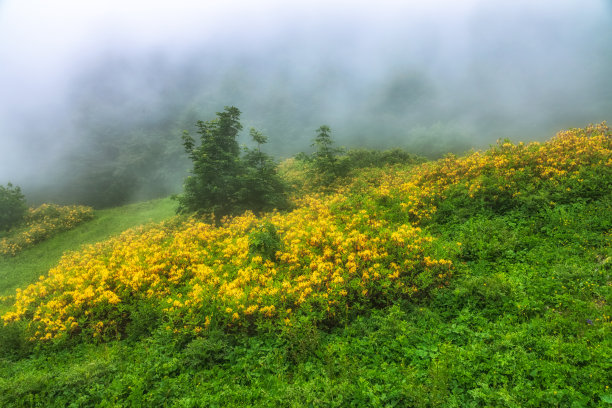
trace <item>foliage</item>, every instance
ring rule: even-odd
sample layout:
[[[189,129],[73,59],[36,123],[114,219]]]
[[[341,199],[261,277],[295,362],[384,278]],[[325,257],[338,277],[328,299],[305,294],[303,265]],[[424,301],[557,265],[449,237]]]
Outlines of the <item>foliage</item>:
[[[544,144],[514,145],[507,142],[463,158],[448,157],[430,164],[362,171],[327,195],[311,194],[299,200],[293,213],[256,216],[248,213],[214,226],[194,219],[130,231],[119,237],[65,257],[49,276],[19,293],[4,319],[6,351],[0,376],[0,406],[109,406],[412,406],[607,407],[612,399],[609,381],[612,357],[612,264],[610,162],[611,142],[607,128],[601,125],[564,132]],[[161,314],[161,322],[147,323],[149,306]],[[133,337],[129,328],[142,318],[143,330]],[[79,326],[67,331],[69,316],[75,316]],[[93,338],[106,341],[98,345],[87,344]],[[413,284],[418,292],[403,292]],[[485,197],[481,188],[498,197]],[[39,329],[38,340],[28,340]],[[107,341],[125,335],[127,340]]]
[[[179,212],[191,212],[201,210],[209,211],[223,215],[230,213],[237,205],[238,199],[236,195],[240,191],[239,178],[240,171],[239,154],[239,147],[236,138],[242,127],[239,121],[240,111],[234,107],[226,107],[224,111],[217,113],[218,118],[207,122],[200,121],[196,122],[201,143],[197,146],[194,139],[185,131],[183,135],[183,145],[193,163],[192,175],[185,180],[184,193],[179,199]]]
[[[196,146],[196,142],[186,131],[183,136],[183,145],[193,163],[192,175],[185,180],[183,195],[179,196],[179,212],[186,213],[197,211],[212,213],[219,219],[226,215],[239,213],[246,210],[261,211],[282,207],[287,204],[284,199],[284,184],[277,175],[275,164],[265,153],[261,152],[261,145],[266,142],[265,136],[253,128],[250,135],[257,144],[256,149],[246,151],[245,157],[240,157],[240,150],[236,138],[242,127],[239,121],[240,111],[234,107],[226,107],[224,111],[217,113],[217,118],[207,122],[197,121],[200,144]]]
[[[464,220],[476,214],[503,214],[513,210],[522,209],[529,214],[537,209],[580,200],[586,201],[596,199],[608,193],[612,187],[612,168],[610,160],[612,156],[611,132],[604,123],[584,129],[573,129],[560,133],[547,143],[515,144],[504,141],[484,152],[476,152],[461,158],[450,155],[440,160],[422,165],[408,178],[392,173],[384,175],[376,192],[377,197],[395,210],[403,212],[414,222],[442,224],[456,220]]]
[[[205,336],[193,339],[185,348],[183,355],[183,360],[186,365],[192,368],[198,369],[207,368],[226,361],[229,353],[231,344],[228,335],[220,329],[214,329],[209,331]]]
[[[338,157],[342,150],[338,148],[334,147],[334,143],[331,137],[331,129],[326,125],[322,125],[317,130],[317,134],[312,145],[316,149],[311,157],[316,173],[320,180],[318,181],[323,185],[329,185],[337,178],[345,174],[345,170],[339,161]]]
[[[267,142],[267,138],[260,132],[251,127],[250,134],[257,147],[252,149],[246,149],[242,160],[244,167],[244,171],[240,181],[242,188],[242,195],[240,199],[243,203],[242,210],[251,210],[257,213],[274,209],[283,209],[288,208],[289,204],[285,196],[285,193],[287,188],[284,182],[277,173],[277,165],[267,154],[261,151],[261,146]]]
[[[36,208],[28,208],[24,218],[25,225],[21,228],[15,230],[8,236],[0,240],[0,255],[8,255],[13,256],[24,249],[32,246],[62,231],[66,231],[71,229],[83,222],[93,219],[93,208],[82,206],[61,206],[53,204],[43,204]]]
[[[24,322],[20,324],[10,325],[0,325],[0,359],[4,358],[17,359],[22,358],[30,354],[34,347],[34,344],[27,338],[27,324]]]
[[[263,260],[269,260],[273,261],[277,260],[277,252],[281,251],[283,243],[282,242],[277,229],[271,222],[264,222],[263,225],[257,227],[250,231],[248,236],[249,242],[249,251],[252,256],[261,256]]]
[[[129,314],[129,320],[126,326],[126,337],[131,340],[139,340],[150,335],[161,325],[163,315],[160,309],[155,303],[143,301],[132,305],[125,311]]]
[[[24,195],[22,194],[19,186],[14,186],[9,182],[6,187],[0,185],[0,231],[7,231],[21,223],[24,218],[28,208],[26,204]]]
[[[349,149],[341,158],[344,164],[350,171],[360,169],[371,167],[379,167],[401,165],[419,164],[424,162],[424,159],[409,152],[398,148],[387,150]]]

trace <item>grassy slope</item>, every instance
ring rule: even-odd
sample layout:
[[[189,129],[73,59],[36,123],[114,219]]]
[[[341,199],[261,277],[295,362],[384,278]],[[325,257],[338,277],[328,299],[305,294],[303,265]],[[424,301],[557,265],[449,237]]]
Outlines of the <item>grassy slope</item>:
[[[29,249],[25,250],[14,257],[0,257],[0,296],[12,294],[19,287],[23,287],[32,282],[45,273],[56,264],[64,252],[77,250],[84,245],[102,241],[129,228],[151,222],[158,222],[172,217],[175,213],[176,203],[169,198],[164,198],[110,209],[98,210],[93,220],[78,226],[72,230],[61,233]]]
[[[521,219],[520,214],[475,217],[464,223],[447,224],[440,236],[449,241],[463,240],[468,255],[451,286],[440,290],[420,303],[401,303],[368,313],[346,326],[323,332],[305,323],[279,335],[230,336],[220,332],[210,338],[185,344],[162,333],[139,340],[93,345],[85,344],[8,363],[0,379],[0,401],[7,406],[176,406],[192,407],[207,406],[442,406],[573,407],[606,406],[612,395],[604,385],[612,367],[612,340],[609,327],[601,321],[610,301],[610,247],[602,233],[610,223],[611,196],[587,205],[564,206],[554,211],[543,211],[531,219]]]
[[[80,343],[72,347],[40,351],[27,358],[0,360],[0,406],[297,406],[446,406],[569,407],[612,406],[612,336],[610,325],[612,294],[612,249],[609,232],[612,225],[612,193],[608,190],[591,201],[569,200],[563,204],[535,209],[530,212],[511,211],[500,214],[469,211],[465,218],[451,218],[428,228],[443,243],[463,243],[454,261],[458,269],[449,287],[441,288],[418,302],[401,302],[369,311],[345,326],[323,331],[305,321],[279,333],[248,335],[229,335],[217,330],[200,339],[176,339],[161,329],[152,335],[96,345]]]

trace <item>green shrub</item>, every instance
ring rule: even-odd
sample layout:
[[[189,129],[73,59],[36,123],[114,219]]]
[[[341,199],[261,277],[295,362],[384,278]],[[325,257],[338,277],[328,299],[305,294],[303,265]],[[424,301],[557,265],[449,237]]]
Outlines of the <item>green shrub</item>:
[[[0,231],[7,231],[18,225],[23,221],[28,209],[26,204],[24,195],[21,192],[20,187],[14,186],[9,182],[6,187],[0,185]]]
[[[321,334],[313,320],[303,316],[298,319],[295,319],[291,326],[284,327],[281,336],[281,341],[284,346],[285,358],[293,364],[298,364],[306,361],[316,354],[319,349],[321,342]]]
[[[149,302],[141,301],[140,303],[136,303],[133,307],[133,309],[130,314],[130,321],[127,325],[126,332],[127,337],[132,340],[138,340],[151,334],[161,323],[162,313],[159,307],[157,307]]]
[[[509,225],[507,220],[500,218],[490,218],[478,216],[468,220],[458,228],[458,233],[455,239],[461,243],[461,248],[460,257],[464,260],[474,261],[474,260],[497,261],[503,258],[510,258],[514,256],[516,251],[521,245],[519,234],[516,227]]]
[[[267,211],[275,208],[279,209],[288,208],[288,202],[284,194],[287,188],[285,183],[277,173],[277,166],[270,156],[261,151],[261,146],[267,142],[267,137],[255,129],[251,127],[250,132],[253,141],[257,143],[257,147],[252,149],[246,149],[241,160],[242,164],[242,173],[240,183],[241,189],[238,199],[242,207],[238,209],[251,210],[257,212]]]
[[[411,164],[421,163],[425,160],[400,148],[396,148],[389,150],[373,150],[360,148],[348,150],[345,155],[340,158],[350,170],[372,167],[382,167],[388,165]]]
[[[514,311],[515,305],[516,284],[504,274],[500,273],[497,273],[486,276],[474,276],[464,279],[459,287],[454,290],[454,304],[457,309],[468,307],[478,311],[488,318],[499,318],[502,313],[509,313]]]
[[[275,226],[269,222],[265,222],[262,226],[250,232],[249,237],[249,251],[251,255],[258,255],[265,259],[276,261],[276,252],[281,250],[282,241]]]
[[[198,369],[207,368],[211,365],[221,363],[225,361],[230,350],[230,343],[227,335],[222,330],[210,330],[205,337],[194,339],[187,345],[183,353],[183,361],[185,365],[191,368]]]
[[[0,323],[0,358],[7,358],[18,359],[26,356],[32,352],[34,344],[27,339],[27,324],[22,322],[23,323],[16,323],[7,325]]]

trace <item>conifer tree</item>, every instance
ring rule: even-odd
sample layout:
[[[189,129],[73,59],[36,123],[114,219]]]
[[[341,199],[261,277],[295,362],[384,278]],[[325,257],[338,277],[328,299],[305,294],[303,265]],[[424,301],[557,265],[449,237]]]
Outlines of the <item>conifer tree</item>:
[[[179,212],[183,213],[197,211],[214,212],[218,217],[231,213],[239,200],[238,193],[240,189],[239,182],[239,176],[241,172],[240,149],[236,138],[242,127],[239,121],[240,110],[234,107],[225,107],[224,112],[217,112],[217,118],[206,122],[197,121],[197,132],[200,136],[200,144],[196,147],[196,141],[185,131],[183,135],[183,145],[193,163],[192,175],[185,180],[183,195],[179,196]]]
[[[267,142],[266,136],[251,127],[250,134],[258,148],[246,150],[244,156],[240,156],[240,148],[236,139],[242,127],[239,121],[240,111],[234,107],[225,107],[225,111],[217,113],[217,118],[206,122],[198,121],[197,126],[200,139],[199,146],[186,130],[183,135],[183,145],[193,163],[192,173],[185,181],[183,195],[179,196],[179,212],[186,213],[195,211],[213,213],[218,219],[225,215],[238,213],[249,209],[255,211],[264,211],[287,206],[284,194],[286,188],[276,170],[276,165],[272,159],[261,150],[261,145]]]
[[[267,137],[252,127],[249,134],[257,145],[255,149],[247,149],[244,156],[245,174],[244,181],[246,196],[244,201],[248,208],[255,211],[263,211],[275,208],[283,208],[287,206],[287,202],[284,195],[286,187],[283,181],[277,173],[276,164],[271,157],[261,151],[261,146],[267,142]]]
[[[342,150],[338,148],[334,147],[334,143],[331,138],[331,131],[328,125],[322,125],[317,130],[317,134],[312,145],[316,149],[312,156],[314,165],[322,184],[327,185],[331,184],[336,178],[342,175],[342,166],[338,157]]]

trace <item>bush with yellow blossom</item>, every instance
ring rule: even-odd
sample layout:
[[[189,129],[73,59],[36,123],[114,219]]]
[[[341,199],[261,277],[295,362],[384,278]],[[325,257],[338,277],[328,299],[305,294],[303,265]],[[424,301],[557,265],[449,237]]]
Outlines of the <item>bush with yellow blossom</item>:
[[[14,256],[24,249],[32,246],[46,239],[59,232],[69,230],[83,222],[92,219],[94,215],[92,207],[82,206],[62,206],[54,204],[43,204],[35,208],[29,208],[25,216],[25,225],[13,231],[6,237],[0,239],[0,255]]]

